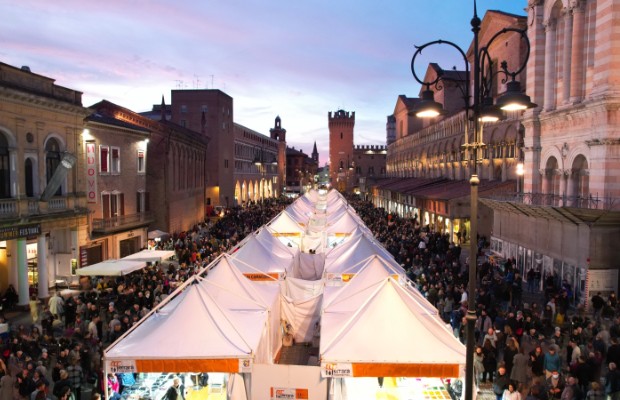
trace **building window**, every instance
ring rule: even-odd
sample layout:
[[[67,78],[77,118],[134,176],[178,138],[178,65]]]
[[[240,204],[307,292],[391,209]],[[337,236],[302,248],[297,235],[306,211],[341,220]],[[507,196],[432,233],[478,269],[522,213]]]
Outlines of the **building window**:
[[[341,131],[340,136],[341,141],[343,138],[343,134]]]
[[[148,192],[142,191],[140,191],[136,193],[136,211],[137,213],[141,213],[150,211],[150,197]]]
[[[0,133],[0,198],[10,198],[11,194],[10,187],[11,187],[10,172],[9,149],[8,142],[4,134]]]
[[[371,166],[368,169],[368,174],[370,175],[374,175],[374,168],[375,167]]]
[[[207,105],[203,105],[201,106],[201,110],[203,113],[207,113],[208,111],[208,107]]]
[[[187,127],[187,121],[185,119],[181,119],[180,121],[180,125],[185,128]]]
[[[103,219],[109,219],[117,217],[124,215],[124,193],[102,193],[102,211]]]
[[[103,173],[109,173],[109,147],[107,146],[100,146],[100,172]]]
[[[61,161],[61,156],[59,143],[56,139],[52,138],[47,142],[46,147],[46,173],[47,183],[49,184],[54,173],[59,166]],[[55,195],[57,196],[61,196],[61,187],[60,185]]]
[[[181,105],[180,108],[181,113],[187,113],[187,105]]]
[[[120,149],[117,147],[112,147],[111,150],[111,161],[110,165],[111,171],[109,171],[113,174],[119,174],[120,172]]]
[[[226,159],[224,161],[224,168],[228,168],[229,166],[229,161],[230,160]]]
[[[146,168],[145,151],[143,150],[138,150],[137,157],[137,171],[139,174],[143,174],[146,172]]]

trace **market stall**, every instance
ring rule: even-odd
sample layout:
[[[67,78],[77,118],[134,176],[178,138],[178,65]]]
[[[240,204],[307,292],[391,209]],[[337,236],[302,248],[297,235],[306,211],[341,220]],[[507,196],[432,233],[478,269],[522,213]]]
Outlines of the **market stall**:
[[[167,260],[175,256],[175,250],[143,250],[138,252],[122,258],[121,260],[139,261],[154,262],[161,262]]]
[[[135,261],[123,259],[110,259],[105,261],[82,268],[76,269],[76,274],[80,276],[122,276],[146,267],[146,261]]]

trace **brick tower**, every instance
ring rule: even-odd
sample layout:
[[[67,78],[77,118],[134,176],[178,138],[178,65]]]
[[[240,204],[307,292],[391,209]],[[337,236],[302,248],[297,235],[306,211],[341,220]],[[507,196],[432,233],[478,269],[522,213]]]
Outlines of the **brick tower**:
[[[281,120],[279,116],[276,116],[274,128],[270,128],[270,134],[271,138],[279,141],[278,146],[278,176],[277,191],[276,196],[279,196],[283,191],[286,180],[286,129],[283,129],[281,125]]]
[[[352,165],[353,159],[353,139],[355,120],[355,112],[348,113],[341,109],[337,111],[328,113],[330,139],[329,143],[330,169],[330,178],[332,187],[344,192],[350,189],[348,182],[349,169]]]

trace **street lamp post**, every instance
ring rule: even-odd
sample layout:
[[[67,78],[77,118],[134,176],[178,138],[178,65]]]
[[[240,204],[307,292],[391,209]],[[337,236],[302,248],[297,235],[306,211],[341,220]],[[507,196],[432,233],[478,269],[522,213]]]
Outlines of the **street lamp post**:
[[[477,14],[476,0],[474,0],[474,13],[471,23],[473,35],[473,95],[470,95],[471,78],[469,72],[469,64],[466,54],[459,46],[452,42],[441,40],[433,41],[417,47],[411,62],[411,68],[414,78],[425,87],[420,100],[410,113],[422,118],[436,117],[443,113],[443,106],[436,102],[431,87],[440,88],[439,83],[445,81],[460,83],[464,80],[439,73],[433,81],[423,81],[417,75],[414,67],[416,58],[426,48],[433,45],[448,45],[457,50],[463,58],[465,65],[465,88],[459,87],[463,95],[466,121],[464,148],[467,159],[471,158],[470,189],[471,193],[470,230],[470,242],[468,296],[466,340],[465,400],[472,400],[474,383],[473,357],[475,344],[476,299],[476,277],[478,246],[477,238],[478,230],[478,189],[479,181],[477,170],[480,149],[484,147],[481,135],[481,124],[486,121],[496,121],[503,117],[503,111],[523,110],[537,106],[526,95],[521,92],[520,85],[516,78],[525,68],[529,56],[530,46],[526,30],[514,28],[505,28],[494,34],[484,47],[480,48],[479,37],[481,21]],[[506,61],[502,62],[499,70],[493,72],[492,61],[489,51],[491,43],[499,37],[510,32],[518,34],[525,45],[526,52],[524,59],[517,69],[510,71]],[[493,78],[501,74],[507,82],[507,91],[493,105],[492,90]],[[473,132],[469,142],[468,126],[471,119]]]

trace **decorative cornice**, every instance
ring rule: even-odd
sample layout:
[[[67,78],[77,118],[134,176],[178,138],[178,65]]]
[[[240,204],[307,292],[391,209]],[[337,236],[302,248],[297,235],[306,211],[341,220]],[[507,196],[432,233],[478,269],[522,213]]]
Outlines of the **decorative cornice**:
[[[600,138],[602,139],[598,139],[586,140],[585,142],[588,147],[598,146],[605,145],[619,145],[620,143],[620,139],[618,138]]]

